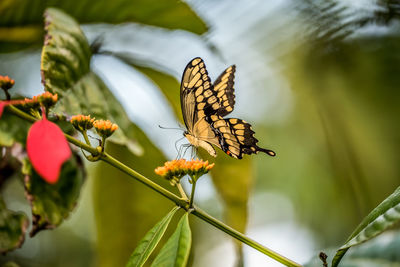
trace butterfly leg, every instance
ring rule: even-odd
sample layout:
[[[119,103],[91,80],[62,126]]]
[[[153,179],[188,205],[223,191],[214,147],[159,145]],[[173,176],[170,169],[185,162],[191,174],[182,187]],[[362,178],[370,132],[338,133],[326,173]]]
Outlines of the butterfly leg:
[[[176,159],[179,159],[183,157],[186,152],[182,154],[183,149],[186,148],[185,152],[186,151],[188,146],[190,145],[188,144],[183,144],[179,146],[178,154],[177,153]]]
[[[184,152],[182,156],[183,158],[185,156],[187,151],[191,146],[191,144],[187,144],[183,145],[185,148]]]
[[[192,145],[191,158],[192,159],[194,159],[197,155],[197,149],[198,151],[197,147],[193,146]]]

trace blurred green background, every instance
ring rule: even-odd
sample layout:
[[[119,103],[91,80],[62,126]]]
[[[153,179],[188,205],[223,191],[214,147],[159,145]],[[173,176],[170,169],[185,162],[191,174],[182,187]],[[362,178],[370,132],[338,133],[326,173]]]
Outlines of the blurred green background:
[[[40,81],[40,57],[43,34],[43,9],[48,6],[55,6],[78,19],[94,51],[91,67],[105,82],[137,127],[131,129],[140,147],[136,155],[124,146],[109,143],[108,151],[136,170],[160,182],[153,172],[155,167],[176,156],[175,141],[182,137],[181,131],[163,130],[157,126],[176,127],[180,124],[179,83],[184,67],[193,57],[202,56],[213,81],[228,65],[237,64],[235,84],[236,103],[234,112],[228,116],[241,118],[252,123],[260,146],[277,151],[276,159],[261,154],[234,161],[219,150],[214,171],[199,181],[196,198],[200,207],[263,244],[300,263],[305,263],[323,249],[339,247],[363,218],[399,185],[400,169],[399,93],[400,75],[400,4],[396,1],[320,1],[316,0],[242,1],[127,1],[26,1],[5,0],[0,3],[0,74],[10,76],[17,81],[11,94],[31,96],[44,91]],[[172,206],[170,202],[112,168],[99,163],[86,164],[88,175],[76,209],[62,225],[54,230],[41,232],[34,238],[28,238],[22,248],[0,258],[0,263],[11,259],[22,266],[123,266],[140,239]],[[246,266],[276,266],[275,262],[245,246],[243,251],[226,235],[196,218],[192,218],[194,241],[190,266],[233,266],[241,262]],[[9,208],[30,214],[20,181],[8,180],[2,193]]]

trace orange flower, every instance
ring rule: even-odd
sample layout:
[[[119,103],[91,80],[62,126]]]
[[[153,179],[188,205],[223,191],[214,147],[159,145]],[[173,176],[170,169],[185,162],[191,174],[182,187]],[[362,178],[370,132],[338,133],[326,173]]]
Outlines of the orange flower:
[[[214,167],[214,163],[210,164],[206,161],[200,160],[199,159],[188,161],[184,159],[180,159],[178,160],[174,160],[165,162],[163,166],[155,168],[155,173],[161,176],[170,181],[171,185],[175,185],[181,178],[187,174],[194,180],[196,180],[200,177],[205,174]]]
[[[12,88],[15,83],[15,81],[8,76],[4,76],[0,75],[0,86],[2,89],[7,90],[11,88]]]
[[[32,101],[33,103],[37,102],[41,104],[47,108],[52,106],[55,105],[58,100],[58,94],[53,94],[47,91],[39,95],[35,96],[32,97]]]
[[[99,135],[103,137],[108,137],[112,135],[118,128],[118,125],[111,123],[111,121],[107,120],[95,120],[93,124],[94,127]]]
[[[91,118],[89,114],[88,116],[82,115],[76,115],[71,117],[70,121],[74,128],[80,131],[84,131],[92,128],[95,120],[95,118]]]
[[[35,98],[35,100],[33,99],[25,98],[20,104],[23,106],[21,107],[29,111],[30,109],[34,109],[35,110],[40,108],[40,103],[37,98],[36,100]]]

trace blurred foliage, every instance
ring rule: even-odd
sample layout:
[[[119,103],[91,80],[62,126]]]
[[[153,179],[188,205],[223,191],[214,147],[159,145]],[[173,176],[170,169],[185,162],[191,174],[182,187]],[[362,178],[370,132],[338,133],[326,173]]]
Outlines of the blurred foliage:
[[[23,213],[19,212],[15,212],[7,209],[3,199],[0,195],[0,253],[4,254],[21,246],[25,239],[25,233],[29,223],[27,216]]]
[[[102,52],[100,48],[99,54],[111,55],[119,59],[130,66],[139,71],[153,81],[168,100],[172,107],[175,114],[182,123],[183,121],[180,102],[180,96],[177,92],[178,88],[180,88],[180,83],[172,76],[166,73],[169,71],[162,72],[155,69],[156,63],[147,61],[142,59],[136,58],[129,53],[119,53],[107,51],[103,51]]]
[[[94,198],[97,234],[97,266],[125,266],[131,254],[144,236],[173,206],[169,201],[165,201],[165,198],[156,193],[120,171],[109,165],[100,161],[89,173],[89,178],[94,180],[93,198]],[[146,149],[143,156],[136,156],[131,153],[124,147],[108,143],[106,151],[117,158],[121,160],[128,166],[149,178],[155,177],[153,181],[165,187],[170,188],[169,182],[158,177],[154,173],[155,168],[162,165],[166,159],[161,153],[147,138],[137,127],[135,131],[138,135],[138,140]],[[159,249],[165,241],[163,239],[149,258],[148,262],[152,262]],[[172,230],[168,229],[166,235],[170,235]]]
[[[392,149],[392,144],[396,143],[398,128],[398,124],[393,123],[398,115],[397,104],[400,96],[392,92],[398,82],[398,76],[393,74],[397,67],[396,58],[388,55],[399,48],[392,36],[380,40],[360,39],[339,43],[329,50],[324,46],[314,46],[309,48],[302,61],[292,64],[290,76],[297,102],[290,129],[297,129],[298,134],[297,138],[302,138],[302,148],[297,147],[316,160],[303,170],[309,175],[302,176],[300,183],[305,186],[301,191],[310,193],[310,186],[316,174],[320,176],[319,185],[315,184],[312,196],[305,198],[297,194],[298,201],[311,201],[302,207],[309,209],[298,212],[307,223],[311,223],[319,231],[337,241],[343,232],[350,231],[351,225],[355,225],[375,206],[392,192],[400,172],[396,163],[398,156]],[[311,204],[318,199],[325,199],[330,207]],[[346,230],[340,228],[344,218],[351,221]],[[301,57],[306,50],[304,46],[298,53],[297,58]],[[375,181],[377,177],[381,177],[378,187]],[[324,154],[328,156],[323,159],[317,157]],[[318,169],[329,171],[329,173],[321,173]],[[324,221],[325,216],[331,217],[329,221]],[[380,65],[379,72],[375,67]],[[355,216],[346,216],[351,213]],[[314,166],[317,162],[319,167]]]
[[[76,153],[69,160],[64,163],[61,170],[60,177],[57,183],[53,185],[46,182],[35,171],[27,159],[24,163],[23,172],[26,175],[24,180],[26,191],[26,196],[32,208],[32,228],[30,234],[31,238],[43,229],[53,229],[59,225],[69,216],[71,211],[75,208],[85,176],[85,171],[83,167],[82,160]]]
[[[91,54],[89,45],[83,33],[75,20],[59,10],[53,9],[48,9],[45,16],[46,20],[46,42],[43,48],[41,65],[42,79],[46,90],[59,95],[59,100],[53,112],[63,115],[89,114],[98,119],[107,119],[118,124],[120,130],[115,133],[109,140],[117,143],[126,145],[134,153],[140,154],[141,150],[135,138],[135,132],[131,130],[132,125],[125,112],[121,106],[109,90],[98,76],[90,71],[90,62]]]
[[[0,125],[0,146],[10,147],[17,142],[21,144],[25,145],[27,135],[30,123],[25,121],[24,120],[10,114],[6,109],[3,114]]]
[[[38,0],[5,0],[0,3],[0,52],[11,51],[33,46],[40,44],[43,37],[43,14],[46,8],[51,7],[55,7],[63,10],[73,16],[81,23],[119,23],[134,22],[162,27],[169,29],[183,29],[197,34],[201,34],[207,32],[207,27],[203,21],[183,2],[177,2],[172,0],[164,1],[121,0],[110,2],[105,0],[97,1],[95,6],[91,0],[78,1]]]
[[[211,173],[213,183],[217,191],[220,195],[225,205],[224,215],[226,223],[233,228],[243,233],[246,232],[248,209],[248,203],[254,180],[254,175],[251,157],[244,157],[243,159],[239,160],[232,158],[219,151],[217,158],[213,158],[204,151],[198,151],[201,158],[207,159],[211,162],[215,162],[215,165]],[[242,243],[235,240],[236,251],[238,256],[237,261],[239,265],[243,261],[242,254]]]

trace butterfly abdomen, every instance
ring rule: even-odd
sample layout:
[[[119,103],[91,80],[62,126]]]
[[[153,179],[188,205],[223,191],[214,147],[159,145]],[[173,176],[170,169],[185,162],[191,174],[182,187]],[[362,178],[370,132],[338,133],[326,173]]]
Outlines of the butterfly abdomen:
[[[207,151],[208,153],[214,157],[216,157],[216,152],[212,145],[207,142],[204,141],[188,133],[186,133],[185,136],[191,144],[192,145],[196,147],[201,147]]]

